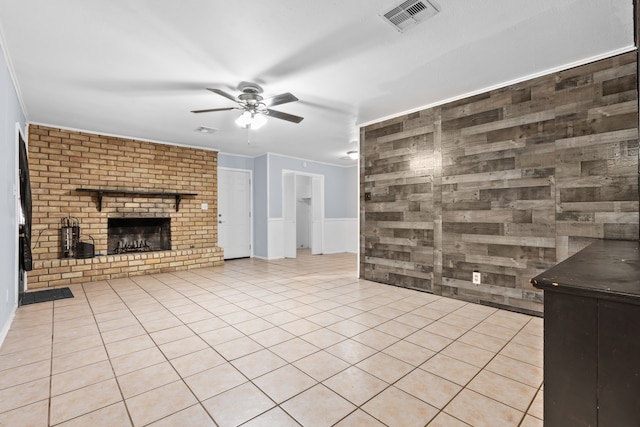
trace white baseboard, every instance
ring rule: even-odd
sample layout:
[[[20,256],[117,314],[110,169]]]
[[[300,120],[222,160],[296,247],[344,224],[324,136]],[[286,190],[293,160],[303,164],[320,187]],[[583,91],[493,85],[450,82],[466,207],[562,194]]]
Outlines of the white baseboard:
[[[1,348],[13,322],[17,308],[17,304],[12,307],[11,313],[5,324],[0,332],[0,348]]]

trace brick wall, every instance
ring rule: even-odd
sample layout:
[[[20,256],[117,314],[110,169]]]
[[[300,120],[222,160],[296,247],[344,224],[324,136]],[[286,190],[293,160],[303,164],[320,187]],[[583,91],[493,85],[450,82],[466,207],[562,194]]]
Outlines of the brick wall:
[[[28,274],[29,288],[66,285],[79,282],[218,265],[223,263],[222,251],[217,245],[217,152],[100,135],[37,125],[30,125],[28,146],[33,203],[33,224],[32,241],[35,269]],[[60,227],[62,219],[69,215],[80,220],[81,241],[94,242],[96,254],[107,254],[107,220],[111,217],[171,217],[171,251],[102,256],[87,260],[61,259]],[[177,213],[175,207],[175,198],[126,194],[103,195],[102,210],[98,211],[96,194],[75,191],[81,187],[86,188],[197,193],[197,196],[183,197]],[[209,210],[201,210],[201,203],[208,203]]]
[[[430,291],[436,294],[527,312],[542,313],[542,293],[528,282],[531,278],[578,251],[597,239],[639,239],[638,173],[638,102],[636,78],[636,51],[370,125],[361,130],[361,275],[367,279]],[[481,284],[471,283],[474,269],[482,274]]]

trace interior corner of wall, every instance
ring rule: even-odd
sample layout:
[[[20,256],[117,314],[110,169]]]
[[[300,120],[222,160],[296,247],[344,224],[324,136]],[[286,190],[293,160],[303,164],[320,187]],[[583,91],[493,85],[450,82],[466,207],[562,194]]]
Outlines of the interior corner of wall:
[[[11,311],[5,322],[5,323],[0,330],[0,348],[1,348],[8,333],[11,325],[14,319],[17,308],[17,304],[13,303],[15,304],[12,304]]]

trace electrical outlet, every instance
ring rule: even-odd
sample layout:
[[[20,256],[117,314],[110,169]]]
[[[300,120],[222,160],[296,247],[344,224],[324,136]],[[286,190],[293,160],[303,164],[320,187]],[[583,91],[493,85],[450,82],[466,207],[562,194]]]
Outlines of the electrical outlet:
[[[202,203],[201,206],[201,210],[208,210],[208,204],[206,203]]]
[[[474,270],[472,278],[473,284],[479,285],[480,283],[481,285],[481,273]]]

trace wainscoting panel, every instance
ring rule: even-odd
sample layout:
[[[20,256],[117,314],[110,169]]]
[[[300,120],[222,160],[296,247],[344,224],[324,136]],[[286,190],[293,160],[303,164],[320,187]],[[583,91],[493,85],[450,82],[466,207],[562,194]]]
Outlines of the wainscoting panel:
[[[358,246],[358,235],[357,218],[331,218],[324,221],[323,253],[327,254],[348,252],[356,254]]]
[[[357,218],[343,218],[333,219],[324,219],[323,236],[323,254],[351,252],[349,253],[357,253],[358,235]],[[284,246],[284,220],[281,218],[270,218],[268,222],[268,259],[281,259],[285,257]]]
[[[268,221],[268,254],[267,259],[280,259],[284,258],[284,218],[270,218]]]

